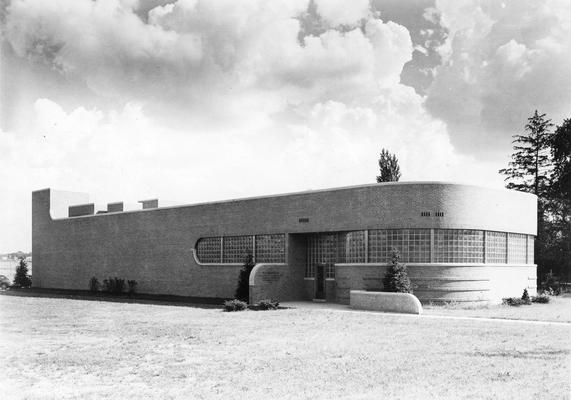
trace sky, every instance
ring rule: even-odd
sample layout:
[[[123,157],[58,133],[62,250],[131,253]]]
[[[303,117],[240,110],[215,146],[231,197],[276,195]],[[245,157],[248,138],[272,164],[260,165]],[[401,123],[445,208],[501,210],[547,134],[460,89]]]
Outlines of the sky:
[[[86,192],[96,204],[154,198],[190,203],[372,183],[377,175],[379,153],[383,147],[398,156],[403,181],[449,181],[496,187],[505,184],[497,169],[506,167],[512,150],[512,135],[522,133],[526,120],[537,109],[558,125],[571,114],[571,8],[567,0],[239,0],[0,0],[0,183],[0,252],[31,250],[31,191],[46,188]]]

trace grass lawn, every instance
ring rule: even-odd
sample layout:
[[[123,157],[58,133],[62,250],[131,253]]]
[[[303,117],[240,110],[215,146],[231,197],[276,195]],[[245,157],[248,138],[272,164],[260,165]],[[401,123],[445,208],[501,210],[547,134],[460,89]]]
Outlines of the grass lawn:
[[[552,297],[550,303],[546,304],[541,304],[533,303],[530,305],[524,305],[516,307],[503,305],[492,305],[485,307],[466,307],[461,304],[441,305],[427,305],[423,306],[423,314],[432,315],[459,316],[510,319],[561,322],[571,322],[571,294],[568,293],[563,295]]]
[[[146,398],[169,399],[319,399],[466,398],[569,399],[571,364],[571,324],[545,324],[518,322],[444,319],[361,312],[348,312],[318,309],[297,309],[257,312],[224,313],[216,309],[10,296],[0,296],[0,349],[2,353],[0,383],[2,399],[137,399]]]

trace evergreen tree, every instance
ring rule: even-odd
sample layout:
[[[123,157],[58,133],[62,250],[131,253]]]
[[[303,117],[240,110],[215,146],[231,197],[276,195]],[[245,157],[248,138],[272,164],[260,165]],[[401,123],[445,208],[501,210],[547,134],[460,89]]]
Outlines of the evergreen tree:
[[[244,264],[240,272],[238,284],[235,294],[235,298],[245,302],[249,302],[249,280],[250,274],[255,265],[252,254],[249,253],[246,257]]]
[[[523,303],[524,304],[528,305],[531,304],[531,299],[527,290],[528,289],[524,289],[521,299]]]
[[[553,173],[551,179],[548,208],[549,222],[548,230],[551,241],[551,250],[550,255],[554,262],[548,267],[556,270],[561,277],[568,283],[571,279],[571,119],[566,119],[561,125],[557,127],[553,136],[551,149],[553,161]]]
[[[514,135],[514,152],[511,157],[508,168],[499,170],[499,173],[506,176],[506,188],[532,193],[538,196],[538,208],[537,212],[538,230],[535,245],[535,261],[538,266],[538,281],[544,273],[553,267],[553,257],[550,253],[552,248],[551,242],[553,238],[550,232],[550,224],[548,215],[549,201],[549,180],[552,168],[551,148],[553,135],[551,131],[553,125],[550,120],[546,118],[546,114],[539,114],[537,109],[525,125],[525,133],[521,135]]]
[[[530,192],[541,198],[545,196],[551,165],[550,149],[551,145],[551,128],[553,125],[550,120],[545,118],[546,114],[539,114],[537,109],[533,116],[528,118],[528,122],[525,127],[525,134],[521,135],[514,135],[514,152],[508,168],[499,170],[500,174],[506,175],[507,188],[526,192]]]
[[[24,258],[20,258],[20,262],[16,269],[16,273],[14,277],[14,286],[22,288],[25,287],[29,287],[33,284],[31,278],[28,274],[28,268]]]
[[[408,276],[406,265],[400,262],[400,252],[396,249],[393,248],[391,254],[391,258],[388,269],[383,280],[384,290],[389,292],[408,293],[413,293],[412,285]]]
[[[381,151],[379,161],[380,175],[376,177],[378,183],[385,182],[395,182],[399,181],[401,175],[397,157],[393,154],[390,154],[384,147]]]

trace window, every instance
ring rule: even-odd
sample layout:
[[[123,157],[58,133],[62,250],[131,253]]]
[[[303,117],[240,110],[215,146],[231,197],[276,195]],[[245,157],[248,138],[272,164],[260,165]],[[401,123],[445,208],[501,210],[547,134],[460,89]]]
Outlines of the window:
[[[527,264],[534,264],[534,236],[528,235],[527,238],[528,239],[527,244]]]
[[[228,236],[223,238],[223,263],[244,263],[248,254],[253,254],[253,236]]]
[[[425,217],[429,217],[431,214],[430,212],[426,211],[422,212],[421,211],[421,216]]]
[[[255,261],[258,263],[285,263],[285,234],[273,234],[271,235],[257,235],[255,238]]]
[[[335,278],[334,265],[337,261],[337,241],[338,237],[337,233],[328,233],[326,234],[315,234],[307,237],[307,246],[306,277],[315,277],[315,266],[318,264],[325,264],[325,268],[326,278]]]
[[[369,230],[369,242],[368,246],[369,250],[369,262],[374,263],[386,263],[389,257],[391,249],[389,245],[387,230]]]
[[[508,233],[508,264],[525,264],[526,262],[527,250],[526,235],[522,234],[512,233]]]
[[[221,237],[210,237],[208,238],[203,238],[199,239],[196,245],[196,253],[198,260],[202,263],[221,263]]]
[[[366,259],[366,254],[365,231],[353,231],[351,232],[344,232],[339,235],[339,261],[347,263],[365,263]]]
[[[507,263],[507,233],[503,232],[498,232],[486,231],[486,263]]]
[[[464,230],[436,229],[434,241],[435,251],[435,262],[442,263],[483,263],[483,252],[484,248],[483,231],[477,230]]]
[[[373,230],[369,231],[369,262],[376,263],[385,263],[389,261],[392,249],[395,248],[401,253],[401,262],[411,262],[415,263],[430,262],[430,229],[390,229],[388,230]]]
[[[430,262],[430,248],[431,246],[430,229],[411,229],[407,231],[409,232],[408,242],[408,256],[406,262],[417,263],[421,263]]]

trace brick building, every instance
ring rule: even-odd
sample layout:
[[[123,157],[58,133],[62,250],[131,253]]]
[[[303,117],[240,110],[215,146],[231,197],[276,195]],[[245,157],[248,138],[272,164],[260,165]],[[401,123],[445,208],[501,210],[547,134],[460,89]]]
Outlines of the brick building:
[[[163,208],[158,200],[145,200],[141,210],[123,211],[123,203],[109,203],[106,210],[97,211],[84,194],[45,189],[33,192],[33,225],[34,287],[87,290],[89,280],[94,276],[101,280],[110,276],[138,280],[138,292],[196,297],[231,298],[235,290],[240,269],[248,253],[253,254],[256,264],[250,279],[252,301],[270,297],[281,301],[323,299],[347,304],[351,289],[380,290],[391,248],[399,249],[418,297],[423,302],[448,300],[461,301],[496,302],[507,296],[520,296],[525,287],[532,294],[536,289],[536,267],[533,256],[537,201],[534,195],[513,191],[437,182],[405,182],[367,185]],[[68,218],[53,218],[54,210],[65,210]]]

